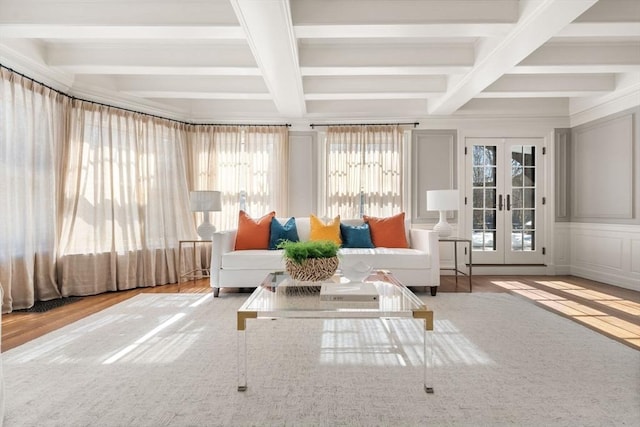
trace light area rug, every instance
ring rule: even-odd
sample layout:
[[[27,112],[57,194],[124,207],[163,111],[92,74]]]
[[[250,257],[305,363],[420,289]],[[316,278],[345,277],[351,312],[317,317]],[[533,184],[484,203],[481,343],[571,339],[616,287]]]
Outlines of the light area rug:
[[[215,299],[209,294],[142,294],[3,354],[6,394],[5,426],[307,426],[430,426],[537,426],[564,425],[569,426],[640,425],[640,353],[512,295],[488,293],[464,294],[439,293],[437,297],[421,297],[435,313],[434,395],[425,394],[422,385],[422,329],[415,320],[248,320],[248,391],[237,392],[236,311],[248,294],[226,295]]]

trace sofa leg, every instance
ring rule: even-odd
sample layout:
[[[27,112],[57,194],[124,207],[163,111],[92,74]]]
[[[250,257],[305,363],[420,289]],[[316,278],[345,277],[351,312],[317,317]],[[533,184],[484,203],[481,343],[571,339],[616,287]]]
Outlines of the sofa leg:
[[[221,288],[215,287],[213,289],[213,296],[215,297],[219,297],[219,293],[220,289]]]
[[[430,289],[431,296],[436,296],[438,288],[438,286],[431,286]]]

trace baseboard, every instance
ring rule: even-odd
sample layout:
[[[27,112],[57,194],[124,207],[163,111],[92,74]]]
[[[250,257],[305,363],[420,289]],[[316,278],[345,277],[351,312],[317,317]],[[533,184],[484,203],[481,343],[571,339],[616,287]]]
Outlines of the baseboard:
[[[586,268],[576,267],[571,267],[570,274],[579,277],[597,281],[615,286],[633,290],[640,291],[640,279],[617,274],[610,273],[599,270],[594,270]]]
[[[544,265],[504,265],[484,264],[478,265],[474,264],[472,273],[475,275],[549,275],[548,267]]]

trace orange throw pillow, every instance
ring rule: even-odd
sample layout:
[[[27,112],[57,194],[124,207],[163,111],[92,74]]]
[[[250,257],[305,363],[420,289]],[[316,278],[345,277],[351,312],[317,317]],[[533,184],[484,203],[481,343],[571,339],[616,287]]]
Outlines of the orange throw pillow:
[[[238,228],[235,243],[235,250],[264,249],[268,249],[269,245],[271,220],[275,215],[275,211],[269,213],[255,220],[249,216],[246,212],[241,210],[239,213]]]
[[[336,216],[333,220],[325,224],[325,223],[314,215],[310,213],[310,240],[314,241],[323,240],[327,240],[332,241],[339,245],[342,244],[340,228],[340,215]]]
[[[400,248],[409,248],[405,232],[405,212],[390,217],[382,218],[371,217],[364,215],[363,220],[369,224],[372,241],[375,247]]]

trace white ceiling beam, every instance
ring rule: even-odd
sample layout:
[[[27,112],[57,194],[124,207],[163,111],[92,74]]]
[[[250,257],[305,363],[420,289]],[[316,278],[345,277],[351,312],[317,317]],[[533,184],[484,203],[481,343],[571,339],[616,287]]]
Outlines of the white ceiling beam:
[[[507,23],[463,23],[456,24],[449,23],[445,24],[419,24],[397,25],[294,25],[295,36],[300,39],[352,39],[365,38],[369,39],[384,38],[455,38],[466,37],[471,38],[504,36],[515,24]]]
[[[288,0],[274,0],[270,1],[254,0],[230,0],[239,22],[245,31],[248,43],[264,78],[278,111],[285,117],[301,117],[306,113],[302,85],[302,79],[299,69],[297,42],[295,38]]]
[[[0,39],[25,38],[57,39],[61,40],[74,39],[97,40],[117,40],[122,39],[157,40],[161,42],[180,40],[242,40],[246,38],[243,29],[239,26],[171,26],[163,25],[157,26],[89,25],[68,25],[20,24],[0,24]]]
[[[453,113],[505,73],[511,69],[593,5],[598,0],[576,0],[572,1],[554,0],[533,0],[523,4],[522,16],[513,30],[490,50],[484,52],[484,56],[478,60],[471,71],[457,81],[442,98],[435,100],[429,104],[429,114],[446,115]]]

